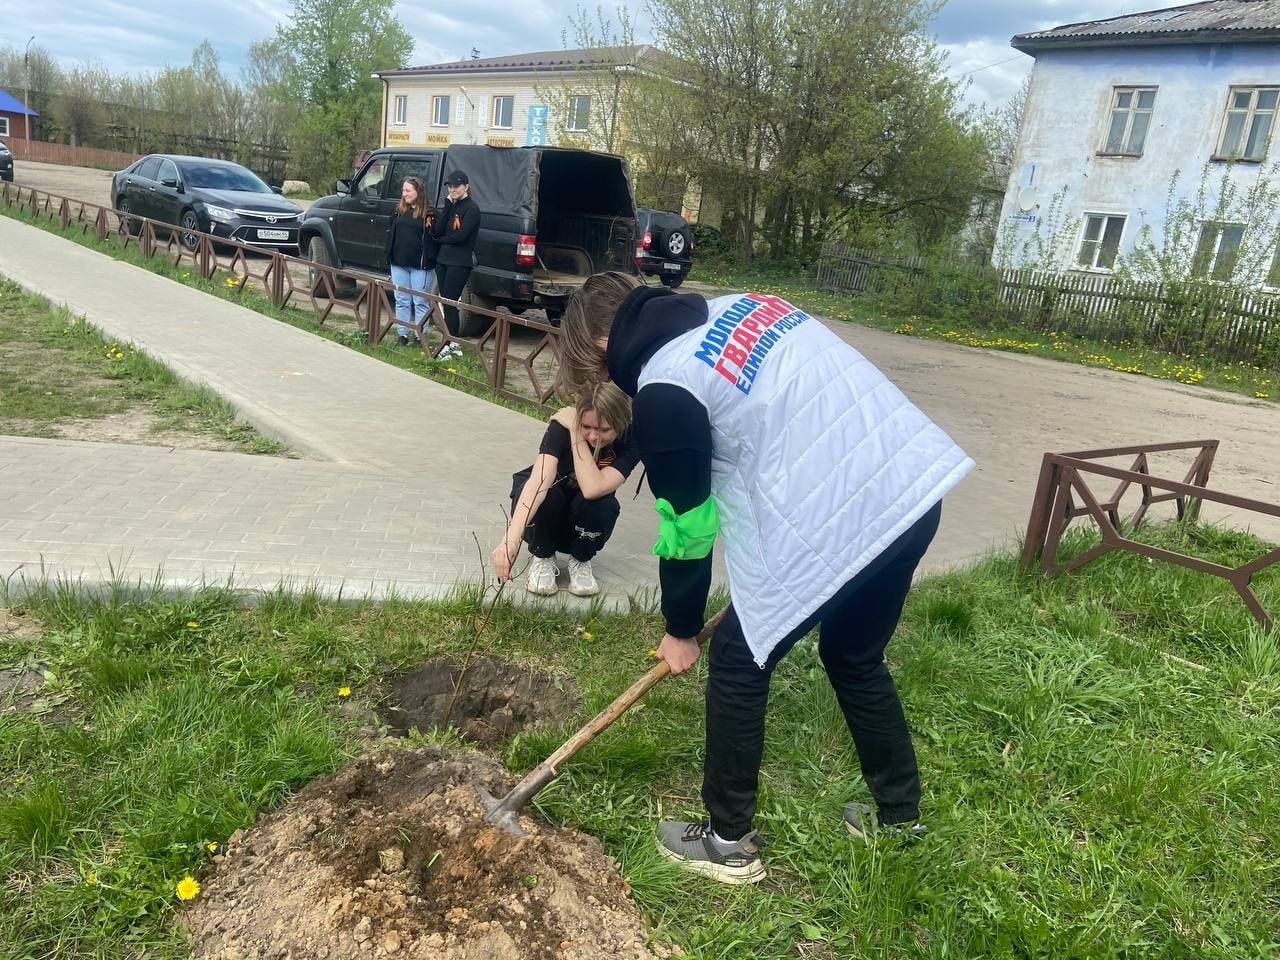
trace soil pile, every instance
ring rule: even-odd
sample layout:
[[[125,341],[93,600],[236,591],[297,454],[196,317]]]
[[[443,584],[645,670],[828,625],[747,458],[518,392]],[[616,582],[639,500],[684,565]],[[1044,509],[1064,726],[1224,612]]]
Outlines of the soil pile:
[[[645,960],[656,955],[647,949],[641,919],[615,863],[594,838],[521,818],[529,836],[522,840],[484,822],[477,785],[500,798],[512,785],[501,766],[482,754],[425,748],[393,749],[360,758],[334,774],[312,782],[286,806],[233,836],[202,882],[205,890],[184,917],[197,960],[246,960],[253,957],[290,958],[408,957],[438,960]]]

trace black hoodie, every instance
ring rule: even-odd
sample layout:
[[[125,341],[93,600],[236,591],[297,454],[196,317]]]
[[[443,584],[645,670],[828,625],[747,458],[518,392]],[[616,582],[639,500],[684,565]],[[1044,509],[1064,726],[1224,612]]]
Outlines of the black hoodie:
[[[660,347],[687,331],[707,323],[708,310],[705,298],[695,294],[679,295],[664,287],[642,287],[631,293],[618,310],[610,332],[606,361],[612,380],[633,399],[633,432],[654,497],[667,499],[678,514],[698,506],[710,496],[712,449],[712,433],[706,409],[689,391],[671,384],[655,383],[638,390],[638,381],[644,365]],[[704,625],[707,596],[710,588],[712,560],[710,555],[701,560],[658,560],[663,611],[668,633],[679,638],[692,638]]]

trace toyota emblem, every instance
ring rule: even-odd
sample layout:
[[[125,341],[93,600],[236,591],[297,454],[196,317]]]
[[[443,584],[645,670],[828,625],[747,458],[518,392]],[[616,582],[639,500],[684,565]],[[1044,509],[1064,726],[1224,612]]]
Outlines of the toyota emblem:
[[[277,223],[277,217],[273,215],[269,215],[265,217],[267,223]]]

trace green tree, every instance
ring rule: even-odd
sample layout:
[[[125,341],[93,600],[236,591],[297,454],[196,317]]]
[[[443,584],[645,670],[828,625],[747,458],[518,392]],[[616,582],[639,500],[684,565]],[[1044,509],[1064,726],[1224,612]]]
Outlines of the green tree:
[[[658,44],[680,64],[678,83],[688,91],[683,103],[684,120],[701,150],[695,173],[705,192],[722,199],[724,222],[742,255],[753,256],[762,240],[773,258],[809,255],[828,232],[867,234],[868,226],[905,225],[917,246],[930,243],[963,220],[982,181],[985,154],[980,134],[959,107],[956,87],[942,76],[941,54],[923,32],[939,7],[935,0],[650,0]]]
[[[375,71],[405,66],[414,41],[394,16],[394,0],[294,0],[288,25],[279,25],[274,43],[278,52],[287,51],[291,61],[284,75],[285,86],[299,103],[299,117],[290,140],[295,162],[307,180],[317,185],[348,171],[355,151],[378,144],[382,121],[382,85],[370,75]]]

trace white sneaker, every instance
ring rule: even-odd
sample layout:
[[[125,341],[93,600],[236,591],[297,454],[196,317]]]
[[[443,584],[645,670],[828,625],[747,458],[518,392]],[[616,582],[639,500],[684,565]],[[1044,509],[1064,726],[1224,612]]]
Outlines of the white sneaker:
[[[439,355],[439,359],[443,360],[458,356],[464,352],[462,347],[459,344],[451,342],[445,346]]]
[[[590,561],[583,562],[570,558],[568,567],[570,583],[569,584],[569,591],[576,596],[594,596],[600,591],[593,573]]]
[[[558,569],[553,559],[533,557],[529,565],[526,586],[526,590],[534,595],[549,596],[556,594],[558,590],[557,581]]]

